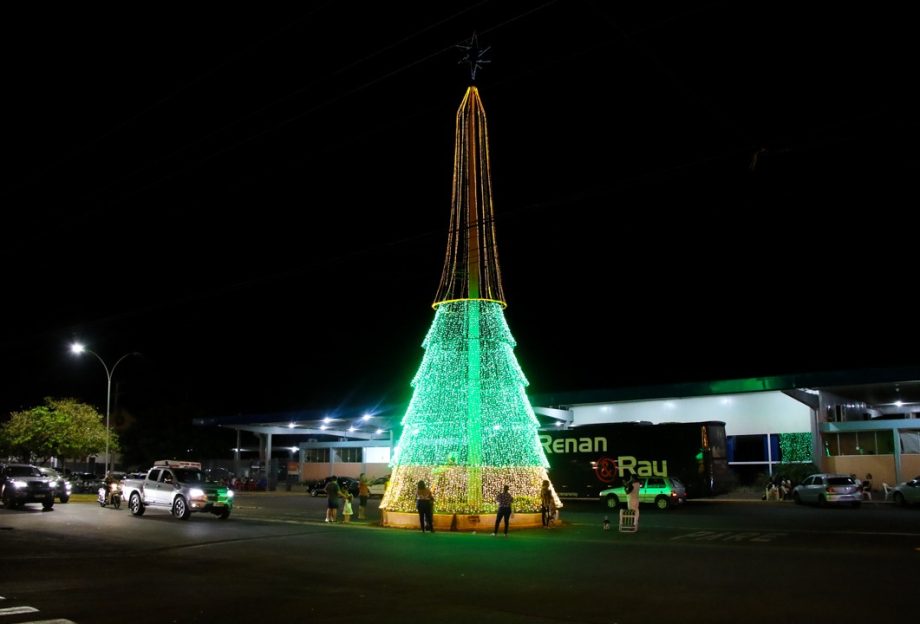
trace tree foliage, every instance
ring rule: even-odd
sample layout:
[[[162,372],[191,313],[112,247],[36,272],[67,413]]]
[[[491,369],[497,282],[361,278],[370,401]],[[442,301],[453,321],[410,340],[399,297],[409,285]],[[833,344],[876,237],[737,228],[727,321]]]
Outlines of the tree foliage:
[[[46,398],[44,404],[30,409],[11,413],[10,420],[0,427],[0,449],[5,454],[18,457],[24,461],[34,461],[43,462],[52,457],[78,459],[104,452],[106,447],[106,428],[101,415],[91,406],[79,402],[74,399],[62,399]],[[109,453],[117,452],[119,448],[118,437],[113,432],[109,440]]]

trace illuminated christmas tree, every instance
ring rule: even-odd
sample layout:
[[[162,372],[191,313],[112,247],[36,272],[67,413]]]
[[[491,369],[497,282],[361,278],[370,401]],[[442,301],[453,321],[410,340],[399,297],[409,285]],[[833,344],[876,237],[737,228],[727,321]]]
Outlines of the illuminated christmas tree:
[[[386,510],[386,525],[418,526],[411,516],[397,518],[400,513],[415,514],[416,482],[425,481],[435,493],[435,517],[445,514],[473,516],[496,512],[495,497],[506,483],[510,486],[519,525],[529,521],[521,515],[540,511],[540,491],[548,463],[537,434],[539,425],[525,391],[528,383],[512,351],[516,345],[503,315],[504,299],[495,237],[486,118],[477,87],[470,86],[456,115],[456,137],[451,217],[446,256],[439,289],[434,303],[435,317],[422,346],[426,350],[412,385],[415,390],[402,422],[403,430],[391,460],[392,476],[380,508]]]

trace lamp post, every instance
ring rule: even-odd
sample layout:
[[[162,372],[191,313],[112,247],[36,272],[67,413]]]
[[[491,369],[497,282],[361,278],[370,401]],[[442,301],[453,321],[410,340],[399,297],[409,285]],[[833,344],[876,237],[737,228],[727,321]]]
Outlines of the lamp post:
[[[110,418],[111,388],[112,376],[119,363],[131,355],[140,355],[136,352],[130,352],[120,357],[110,369],[100,355],[89,349],[79,342],[73,342],[70,348],[72,353],[76,355],[80,355],[85,352],[91,354],[96,357],[103,366],[105,370],[107,378],[106,415],[106,437],[105,460],[105,474],[109,473],[109,463],[110,457],[109,452],[110,426],[109,422]]]

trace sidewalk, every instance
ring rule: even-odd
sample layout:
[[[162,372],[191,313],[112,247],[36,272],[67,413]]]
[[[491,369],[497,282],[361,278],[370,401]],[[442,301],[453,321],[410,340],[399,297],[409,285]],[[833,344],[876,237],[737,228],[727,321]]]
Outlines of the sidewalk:
[[[764,500],[762,491],[742,488],[725,494],[711,497],[690,499],[692,501],[719,502],[733,503],[746,502],[779,503],[795,503],[791,497],[784,500]],[[884,492],[872,492],[872,499],[864,499],[861,503],[871,505],[882,504],[886,505],[895,503],[891,500],[884,500]]]

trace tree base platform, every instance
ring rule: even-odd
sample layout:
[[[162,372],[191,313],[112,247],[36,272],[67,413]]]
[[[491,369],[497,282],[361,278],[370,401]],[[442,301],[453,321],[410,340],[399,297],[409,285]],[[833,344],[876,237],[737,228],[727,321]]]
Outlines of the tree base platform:
[[[494,527],[496,515],[492,513],[480,514],[457,514],[433,513],[433,523],[435,531],[479,532],[491,533]],[[396,512],[381,509],[382,525],[386,527],[420,530],[418,513]],[[509,531],[527,529],[538,528],[542,526],[541,513],[522,513],[516,512],[512,515],[509,525]],[[505,530],[503,522],[499,531]]]

